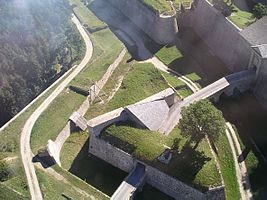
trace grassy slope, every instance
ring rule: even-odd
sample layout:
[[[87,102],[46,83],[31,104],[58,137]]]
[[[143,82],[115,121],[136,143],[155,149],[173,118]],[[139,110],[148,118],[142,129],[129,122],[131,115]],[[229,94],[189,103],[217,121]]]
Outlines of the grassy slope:
[[[4,199],[2,200],[8,199],[12,199],[21,200],[26,199],[26,198],[19,194],[15,192],[11,189],[2,184],[0,184],[0,199]]]
[[[182,53],[178,50],[176,46],[172,46],[170,47],[164,46],[166,47],[161,48],[156,54],[157,57],[166,65],[170,67],[173,62],[178,59],[182,59],[183,57]],[[201,78],[197,73],[193,72],[194,73],[189,73],[185,75],[186,77],[195,82],[199,81]],[[188,66],[183,66],[181,67],[185,68]]]
[[[69,0],[70,4],[75,8],[73,9],[75,13],[82,22],[91,28],[105,27],[105,23],[99,20],[93,13],[88,11],[88,9],[81,0]]]
[[[36,153],[39,148],[47,144],[48,139],[55,139],[60,131],[62,130],[66,123],[69,117],[73,111],[77,110],[81,104],[86,98],[83,96],[68,90],[65,90],[58,96],[43,114],[39,118],[34,126],[31,138],[31,145],[34,153]],[[95,50],[92,60],[87,66],[71,83],[71,85],[89,85],[94,83],[92,82],[99,80],[105,72],[108,67],[114,60],[122,49],[122,45],[108,29],[106,29],[95,33],[90,36],[93,42]]]
[[[226,135],[221,135],[218,140],[215,144],[218,150],[218,158],[220,165],[221,170],[225,186],[226,198],[227,200],[231,200],[240,199],[241,197],[240,195],[239,186],[237,182],[235,167],[232,153],[229,142],[228,141]]]
[[[31,106],[15,120],[5,129],[1,132],[0,136],[1,146],[10,145],[12,144],[15,147],[12,152],[1,152],[0,154],[4,157],[2,158],[7,157],[18,156],[18,160],[16,164],[16,168],[14,168],[14,164],[13,163],[9,163],[9,167],[13,168],[13,174],[11,179],[3,183],[21,193],[27,198],[29,194],[26,182],[26,177],[23,170],[22,165],[20,158],[19,145],[20,133],[22,128],[26,121],[29,117],[34,111],[52,92],[60,83],[60,81],[58,84],[53,87],[42,97]]]
[[[231,16],[227,17],[240,28],[242,29],[250,25],[251,24],[256,21],[256,19],[254,15],[250,12],[244,11],[242,11],[234,5],[233,4],[232,9],[233,10]]]
[[[87,199],[89,194],[91,198],[102,199],[108,199],[106,196],[101,193],[97,192],[94,188],[92,188],[86,184],[82,181],[75,178],[72,180],[67,180],[72,176],[67,176],[67,178],[63,177],[66,179],[64,180],[58,180],[39,169],[38,168],[37,173],[38,179],[40,183],[41,190],[42,190],[44,199],[63,199],[61,200],[67,199],[62,195],[65,195],[70,198],[75,199]],[[75,186],[76,188],[72,187]]]

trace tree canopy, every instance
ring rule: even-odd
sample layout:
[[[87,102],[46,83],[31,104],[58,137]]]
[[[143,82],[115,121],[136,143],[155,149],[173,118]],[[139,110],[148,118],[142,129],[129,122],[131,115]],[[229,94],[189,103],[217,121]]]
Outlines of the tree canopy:
[[[70,67],[72,63],[81,58],[84,47],[82,39],[75,27],[70,21],[70,17],[72,12],[71,8],[66,0],[0,0],[0,92],[0,126],[7,121],[54,81],[59,76],[60,72]]]
[[[184,107],[181,112],[182,117],[179,124],[181,131],[181,133],[188,137],[189,136],[190,137],[192,141],[196,142],[196,147],[200,141],[206,136],[210,139],[214,141],[218,138],[219,135],[225,131],[225,121],[223,117],[222,112],[218,110],[215,106],[213,106],[211,102],[207,100],[201,100],[199,101],[191,104],[187,107]]]

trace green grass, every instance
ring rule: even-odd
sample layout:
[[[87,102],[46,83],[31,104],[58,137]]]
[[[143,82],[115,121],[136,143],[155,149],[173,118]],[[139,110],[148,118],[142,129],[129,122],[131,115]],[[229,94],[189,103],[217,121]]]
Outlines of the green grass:
[[[141,2],[153,11],[157,12],[158,13],[173,14],[172,9],[170,5],[167,1],[163,0],[138,0]],[[180,9],[180,5],[181,3],[187,8],[189,7],[192,1],[193,0],[174,0],[173,3],[173,4],[176,9]]]
[[[237,182],[235,167],[233,155],[227,138],[226,135],[220,135],[219,139],[215,142],[215,144],[218,150],[218,158],[220,165],[220,167],[225,186],[226,199],[229,200],[234,200],[239,199],[241,198],[239,188],[239,186]]]
[[[85,99],[85,97],[81,95],[67,89],[62,92],[42,114],[35,124],[32,131],[31,140],[31,146],[34,153],[37,153],[38,149],[46,145],[48,140],[50,139],[54,140],[67,123],[68,119],[73,112],[79,108],[79,107]],[[84,70],[78,75],[74,79],[69,85],[92,85],[94,81],[99,80],[105,72],[109,66],[116,58],[122,48],[122,44],[118,40],[111,32],[110,30],[106,29],[94,33],[90,35],[94,45],[95,50],[92,59]]]
[[[192,94],[193,93],[189,87],[188,89],[188,86],[183,82],[176,77],[174,77],[174,76],[167,73],[163,73],[162,75],[171,87],[175,89],[181,98],[184,98]]]
[[[214,159],[209,148],[207,141],[203,140],[195,150],[190,143],[189,139],[182,136],[179,129],[175,128],[169,136],[164,136],[159,133],[150,131],[145,129],[139,129],[129,126],[129,124],[122,124],[120,125],[113,125],[108,128],[101,134],[101,138],[120,148],[141,160],[159,169],[164,172],[200,189],[205,190],[210,186],[216,186],[221,184],[220,176],[217,170]],[[176,137],[179,140],[178,151],[174,151],[172,160],[168,166],[157,161],[158,155],[159,157],[166,147],[164,146],[172,147]]]
[[[138,0],[141,2],[153,11],[158,12],[156,13],[161,13],[171,11],[171,8],[169,4],[164,0]]]
[[[0,199],[4,200],[9,199],[24,200],[28,199],[23,196],[15,192],[10,188],[9,188],[6,186],[0,183]]]
[[[188,64],[179,63],[179,59],[181,62],[184,58],[185,59],[183,55],[179,49],[175,46],[166,46],[162,48],[156,53],[156,56],[166,65],[175,71],[176,71],[179,73],[183,74],[188,78],[194,82],[196,82],[201,81],[202,77],[201,73],[195,72],[193,71],[197,69],[192,68],[193,65],[189,63],[189,66],[187,66]],[[189,88],[182,88],[180,92],[181,95],[186,96],[191,94],[191,92],[187,90],[189,90]],[[179,68],[182,68],[182,71],[179,71]],[[169,80],[172,82],[174,81]],[[172,85],[170,82],[169,83]]]
[[[74,12],[82,22],[92,29],[104,27],[106,26],[106,24],[98,19],[84,4],[81,0],[69,0],[70,4],[74,7]]]
[[[117,108],[126,106],[137,102],[143,99],[161,91],[169,87],[168,86],[164,79],[161,75],[159,71],[151,64],[145,63],[135,63],[128,73],[125,77],[120,88],[115,95],[107,105],[107,110],[113,110]]]
[[[96,199],[108,199],[103,193],[99,192],[82,181],[67,173],[60,169],[57,170],[61,171],[61,176],[63,173],[63,181],[61,178],[57,179],[39,169],[36,170],[37,174],[37,175],[43,195],[44,199],[63,199],[61,200],[67,199],[61,194],[63,194],[70,198],[75,199],[87,199],[90,197]]]
[[[169,65],[175,60],[180,58],[184,56],[182,54],[176,47],[176,46],[166,46],[162,48],[155,54],[162,62],[168,66]]]
[[[69,170],[71,173],[85,181],[89,184],[95,187],[105,193],[111,196],[126,176],[127,174],[103,161],[93,156],[89,156],[88,151],[89,146],[88,137],[88,133],[83,133],[74,133],[68,138],[63,147],[62,152],[61,159],[63,168]]]
[[[227,17],[240,28],[242,29],[248,26],[254,22],[256,21],[256,19],[254,15],[253,14],[253,13],[245,11],[242,11],[234,5],[232,7],[232,12],[231,16]]]
[[[115,90],[118,86],[119,82],[128,72],[131,68],[134,62],[127,62],[128,58],[129,60],[131,56],[127,53],[120,64],[118,66],[114,71],[113,73],[105,85],[102,90],[101,97],[101,99],[105,102],[100,101],[100,99],[96,99],[91,105],[88,111],[85,115],[86,118],[89,119],[93,118],[106,112],[111,110],[107,110],[107,104],[110,99],[111,98],[109,97],[114,95],[116,91]]]

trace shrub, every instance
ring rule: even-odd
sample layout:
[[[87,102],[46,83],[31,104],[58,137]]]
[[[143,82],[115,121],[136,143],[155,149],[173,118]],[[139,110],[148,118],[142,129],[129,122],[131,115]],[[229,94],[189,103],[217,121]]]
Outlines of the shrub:
[[[8,180],[9,177],[11,173],[8,167],[8,166],[5,161],[0,161],[0,181],[2,182]]]
[[[259,3],[255,5],[253,9],[254,15],[257,16],[255,17],[259,19],[263,17],[263,16],[267,16],[267,6],[260,3]]]

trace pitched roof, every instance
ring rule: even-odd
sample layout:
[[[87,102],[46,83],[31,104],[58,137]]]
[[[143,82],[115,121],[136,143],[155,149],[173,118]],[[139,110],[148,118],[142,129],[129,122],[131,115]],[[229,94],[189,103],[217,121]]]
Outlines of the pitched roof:
[[[257,45],[252,47],[254,50],[260,54],[262,58],[267,58],[267,44],[262,44],[264,45]]]
[[[161,124],[167,117],[169,112],[169,108],[165,100],[160,100],[156,101],[148,102],[140,104],[135,104],[128,106],[125,108],[126,112],[130,115],[129,117],[143,125],[147,128],[153,131],[157,131],[161,125]]]
[[[243,30],[242,30],[240,34],[249,42],[252,46],[257,45],[267,44],[267,16],[264,17],[258,20],[254,23],[247,27]]]

